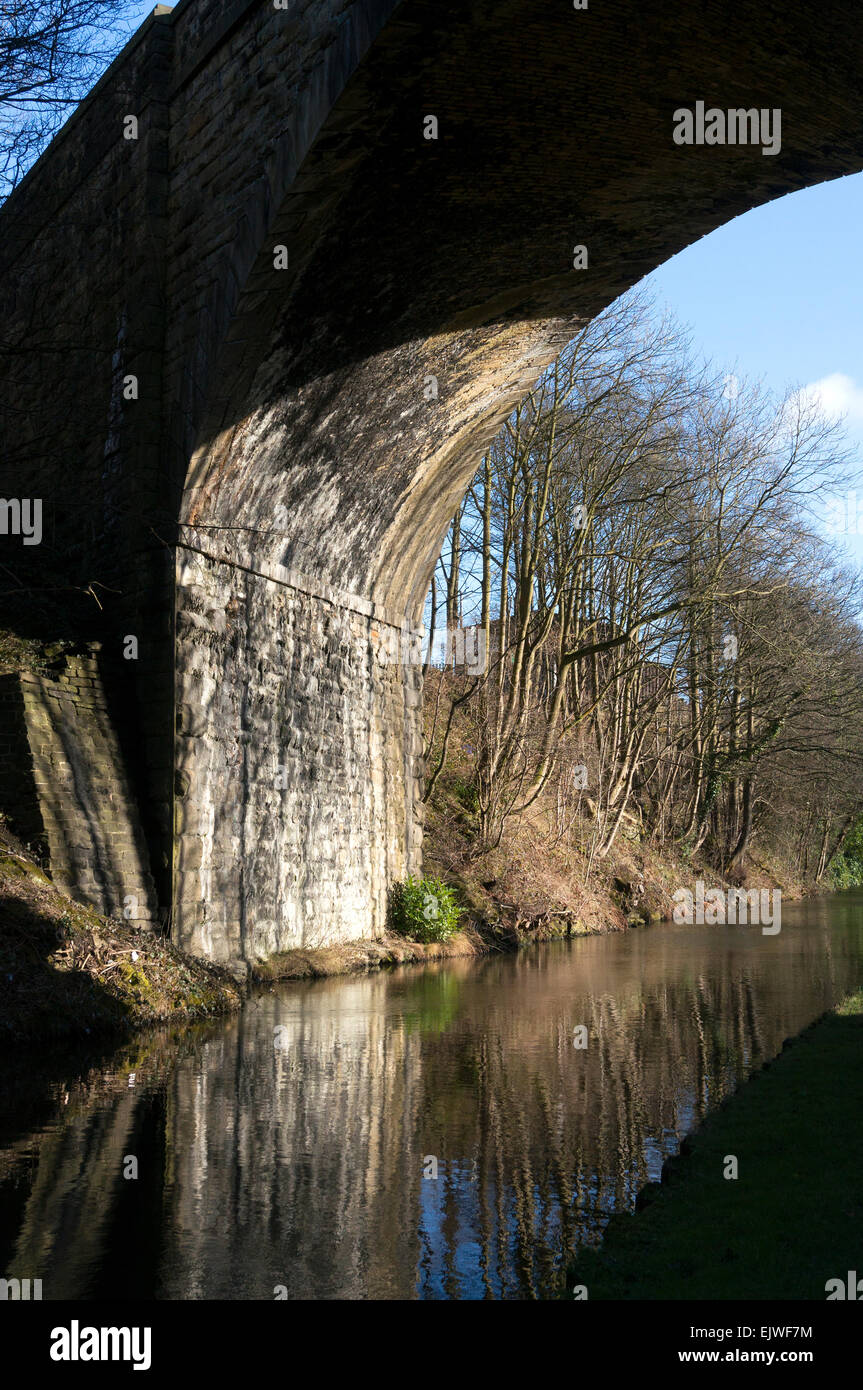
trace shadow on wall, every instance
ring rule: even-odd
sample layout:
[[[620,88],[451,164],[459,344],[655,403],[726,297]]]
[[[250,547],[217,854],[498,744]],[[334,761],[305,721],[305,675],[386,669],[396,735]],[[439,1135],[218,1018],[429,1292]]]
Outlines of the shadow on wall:
[[[68,655],[48,671],[14,673],[0,677],[0,698],[5,718],[0,750],[0,769],[3,775],[2,808],[23,840],[44,845],[52,880],[71,896],[105,914],[131,922],[154,923],[156,918],[155,896],[145,843],[114,720],[110,713],[95,657]]]

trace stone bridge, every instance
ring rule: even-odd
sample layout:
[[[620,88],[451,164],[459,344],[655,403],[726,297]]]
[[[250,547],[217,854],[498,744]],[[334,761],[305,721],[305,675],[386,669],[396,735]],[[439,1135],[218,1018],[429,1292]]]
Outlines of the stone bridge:
[[[421,683],[417,667],[387,659],[394,635],[414,632],[444,530],[488,440],[577,328],[663,260],[735,215],[778,195],[863,168],[863,35],[858,0],[737,0],[338,0],[183,0],[172,10],[159,5],[0,212],[0,348],[3,499],[42,504],[41,543],[26,544],[14,505],[5,509],[2,627],[38,654],[29,673],[0,678],[0,807],[23,836],[42,839],[60,882],[107,910],[167,922],[178,944],[221,961],[246,962],[280,950],[372,935],[383,925],[389,883],[421,865]],[[781,145],[676,142],[676,110],[781,112]],[[800,247],[801,277],[813,248]]]

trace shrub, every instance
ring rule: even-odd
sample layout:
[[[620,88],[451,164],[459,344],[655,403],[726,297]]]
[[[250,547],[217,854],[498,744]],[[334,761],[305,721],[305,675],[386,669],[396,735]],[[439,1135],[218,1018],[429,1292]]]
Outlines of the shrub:
[[[475,785],[460,778],[454,778],[452,784],[452,790],[455,797],[462,806],[468,811],[475,812],[479,809],[478,791]]]
[[[829,871],[829,876],[835,889],[842,890],[863,887],[863,818],[859,818],[846,838],[841,853],[834,859]]]
[[[462,910],[457,901],[455,891],[441,880],[433,877],[414,878],[410,876],[403,882],[393,885],[391,896],[391,918],[393,929],[405,937],[423,943],[447,941],[457,930]]]

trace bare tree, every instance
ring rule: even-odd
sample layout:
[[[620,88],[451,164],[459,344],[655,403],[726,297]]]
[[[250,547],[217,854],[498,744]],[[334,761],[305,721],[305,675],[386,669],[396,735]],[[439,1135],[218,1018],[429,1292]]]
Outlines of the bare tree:
[[[442,777],[457,724],[472,758],[478,851],[498,846],[507,823],[547,796],[551,834],[579,842],[590,864],[610,853],[620,832],[674,842],[687,854],[703,851],[717,866],[742,875],[755,832],[800,826],[799,844],[785,848],[817,878],[823,877],[861,813],[863,757],[863,635],[857,578],[839,569],[813,521],[813,499],[843,489],[852,469],[843,432],[798,393],[780,401],[744,382],[730,400],[723,377],[691,362],[685,337],[670,321],[656,319],[639,295],[629,295],[583,330],[512,415],[482,461],[452,528],[440,563],[449,622],[477,622],[485,634],[489,663],[479,678],[455,671],[435,684],[430,797]]]
[[[129,0],[0,0],[0,198],[7,196],[127,40],[133,17],[142,15],[142,6]]]

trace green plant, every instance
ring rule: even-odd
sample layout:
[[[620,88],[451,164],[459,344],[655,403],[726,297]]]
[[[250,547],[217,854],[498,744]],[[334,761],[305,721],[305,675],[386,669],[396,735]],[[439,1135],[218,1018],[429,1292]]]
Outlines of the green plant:
[[[838,890],[863,887],[863,818],[859,818],[846,838],[841,853],[834,859],[829,871],[829,876],[833,887]]]
[[[472,783],[457,777],[452,780],[452,790],[455,797],[466,810],[473,812],[477,811],[479,806],[478,793],[476,786]]]
[[[432,877],[414,878],[410,875],[405,881],[394,884],[391,893],[391,918],[393,929],[401,935],[422,943],[447,941],[457,930],[462,910],[457,901],[454,889],[439,879]]]

